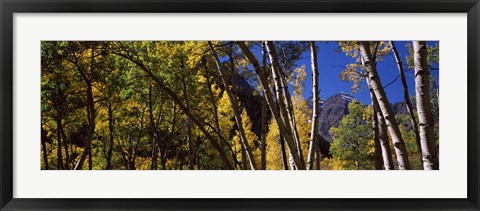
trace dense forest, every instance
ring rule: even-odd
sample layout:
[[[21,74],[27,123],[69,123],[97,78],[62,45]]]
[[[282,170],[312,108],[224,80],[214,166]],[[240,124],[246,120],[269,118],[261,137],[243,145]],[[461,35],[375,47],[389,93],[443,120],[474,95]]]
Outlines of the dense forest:
[[[438,80],[439,42],[414,41],[401,43],[392,41],[341,41],[337,42],[301,41],[41,41],[41,170],[312,170],[439,170],[439,91]],[[320,96],[321,87],[326,88],[320,81],[323,69],[319,67],[320,55],[326,43],[336,48],[326,53],[348,57],[350,62],[337,64],[340,69],[338,77],[330,79],[350,84],[350,89],[325,99]],[[353,95],[358,92],[369,93],[369,102],[357,100]],[[402,87],[403,92],[387,93],[387,89],[392,83]],[[395,60],[387,71],[380,67],[387,57]],[[392,82],[381,78],[382,70],[396,76]],[[393,94],[401,96],[402,102],[388,102]],[[401,57],[399,51],[407,52]]]

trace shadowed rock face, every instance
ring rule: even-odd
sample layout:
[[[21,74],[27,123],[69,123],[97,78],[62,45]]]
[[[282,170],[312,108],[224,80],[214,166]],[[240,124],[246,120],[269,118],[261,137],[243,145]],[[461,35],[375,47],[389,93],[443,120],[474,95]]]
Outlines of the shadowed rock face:
[[[405,102],[401,101],[403,102],[398,102],[391,105],[392,110],[394,113],[395,114],[408,114],[408,112]]]
[[[329,131],[332,126],[338,126],[340,121],[348,112],[348,104],[356,99],[352,97],[352,96],[342,92],[332,96],[326,99],[322,105],[321,103],[321,108],[319,128],[320,135],[326,140],[330,142],[332,141],[331,135],[330,135]]]
[[[247,112],[252,121],[252,130],[259,138],[261,135],[261,121],[262,115],[261,117],[262,103],[263,98],[261,95],[255,94],[255,90],[250,84],[244,77],[240,75],[236,75],[235,79],[233,77],[228,79],[230,83],[235,84],[236,92],[235,94],[238,96],[241,104],[241,108],[245,108]],[[267,108],[267,122],[271,117],[271,115]],[[236,126],[232,129],[236,130]],[[233,78],[233,82],[232,79]]]

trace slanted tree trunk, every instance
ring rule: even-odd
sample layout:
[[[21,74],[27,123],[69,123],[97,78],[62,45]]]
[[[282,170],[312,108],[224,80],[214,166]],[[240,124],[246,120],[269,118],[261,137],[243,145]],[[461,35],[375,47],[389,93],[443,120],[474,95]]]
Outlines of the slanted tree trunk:
[[[229,78],[230,80],[230,84],[233,84],[230,88],[231,89],[230,91],[237,101],[237,105],[239,105],[239,109],[238,114],[241,115],[242,111],[241,112],[240,104],[237,97],[238,96],[238,92],[235,85],[234,84],[237,84],[237,77],[235,71],[235,64],[233,52],[233,43],[229,43],[227,51],[226,49],[226,54],[229,58],[227,64],[230,69],[228,72],[228,68],[223,69],[226,70],[225,78]],[[248,169],[249,164],[247,161],[247,153],[241,142],[240,143],[241,147],[242,145],[241,152],[243,169]],[[256,170],[259,166],[255,166]],[[222,67],[226,67],[224,66],[222,65]],[[243,128],[243,123],[242,126]],[[248,139],[247,142],[248,144]]]
[[[89,157],[88,162],[89,171],[90,170],[94,169],[93,168],[92,152],[92,149],[91,147],[88,153],[88,159]]]
[[[275,91],[277,102],[276,100],[276,105],[279,109],[280,113],[283,122],[286,126],[289,130],[291,126],[289,122],[284,102],[284,98],[282,90],[278,82],[279,75],[273,71],[272,70],[273,83],[273,87]],[[287,161],[287,157],[286,150],[284,149],[284,150],[285,154],[283,158],[285,161],[285,168],[288,169],[288,164],[292,170],[296,170],[295,166],[295,162],[293,161],[292,154],[288,155],[288,163]],[[280,136],[281,143],[284,144],[285,140],[283,136]],[[286,147],[283,145],[284,148]],[[264,72],[267,73],[267,71]],[[298,147],[297,144],[296,147]]]
[[[261,139],[260,137],[261,145],[260,147],[261,151],[261,168],[262,170],[266,170],[266,166],[267,146],[266,138],[267,134],[267,126],[268,128],[267,121],[267,106],[265,94],[264,92],[262,97],[261,124]],[[266,46],[264,42],[262,42],[262,66],[265,73],[266,73],[268,69],[267,62],[267,57]]]
[[[47,153],[46,142],[42,142],[43,153],[43,157],[46,170],[49,170],[49,166]]]
[[[267,108],[266,101],[263,97],[262,99],[262,108],[261,115],[262,113],[261,120],[261,137],[260,139],[261,143],[260,147],[261,153],[261,170],[266,170],[266,165],[267,145],[266,141],[267,129],[267,119],[266,121],[267,115]]]
[[[150,128],[151,132],[150,136],[152,140],[151,145],[152,143],[152,156],[151,154],[152,161],[151,166],[151,170],[156,170],[158,169],[157,156],[157,139],[158,141],[157,132],[157,127],[154,120],[155,119],[153,113],[153,98],[152,100],[153,90],[152,85],[149,85],[149,93],[148,91],[149,98],[149,102],[148,100],[149,106],[149,110]]]
[[[63,148],[65,149],[65,165],[64,169],[68,170],[69,168],[70,170],[70,156],[68,150],[68,145],[67,141],[68,141],[66,134],[65,136],[65,131],[62,123],[60,120],[60,133],[62,137]]]
[[[379,106],[378,101],[375,95],[375,93],[372,87],[368,77],[365,77],[367,83],[369,87],[370,94],[372,101],[372,105],[374,113],[373,115],[377,122],[377,133],[378,131],[377,137],[381,147],[381,152],[383,160],[383,168],[386,170],[394,170],[394,166],[393,161],[391,149],[390,145],[387,131],[387,127],[381,110]],[[362,58],[362,65],[365,66],[364,60]]]
[[[246,170],[250,167],[247,166],[249,166],[249,162],[247,162],[247,159],[246,152],[243,146],[242,146],[240,151],[241,153],[241,154],[242,170]],[[241,140],[240,141],[240,145],[242,145],[243,144]]]
[[[291,155],[297,153],[300,159],[297,161],[293,158],[294,166],[299,166],[299,169],[305,169],[305,165],[299,137],[296,126],[295,118],[289,90],[285,74],[281,68],[278,61],[278,56],[275,45],[272,41],[265,41],[269,55],[270,60],[272,64],[272,73],[277,91],[281,92],[281,98],[277,99],[281,109],[281,111],[285,111],[283,117],[285,124],[289,130],[292,134],[295,142],[296,147],[296,151],[291,151]]]
[[[377,110],[376,112],[374,105],[373,107],[373,101],[372,99],[373,115],[373,119],[372,123],[374,134],[374,149],[375,165],[375,169],[377,170],[381,170],[383,169],[382,150],[380,141],[379,137],[378,122],[378,118],[376,115]]]
[[[413,41],[414,62],[415,76],[417,111],[419,119],[419,130],[422,154],[423,158],[423,165],[425,170],[438,170],[433,131],[433,117],[431,112],[429,75],[427,68],[427,46],[425,41]]]
[[[320,142],[318,129],[319,125],[320,108],[319,95],[319,76],[317,60],[317,53],[315,44],[314,40],[310,42],[311,55],[312,77],[312,83],[313,103],[312,126],[311,130],[309,148],[307,162],[307,170],[313,169],[313,160],[315,156],[315,148],[320,146],[314,142]],[[320,158],[317,154],[317,159],[321,159]]]
[[[152,146],[152,150],[151,154],[152,153],[151,157],[152,161],[151,166],[151,170],[157,170],[158,168],[158,163],[157,150],[158,148],[156,142],[156,138],[154,136],[150,136],[152,137],[152,143],[151,141]]]
[[[218,114],[218,110],[214,94],[213,93],[212,86],[212,82],[210,81],[212,77],[212,76],[209,72],[208,66],[207,65],[207,61],[205,57],[202,57],[202,62],[204,69],[205,73],[204,77],[206,78],[206,84],[209,95],[210,102],[212,106],[212,111],[214,115],[214,120],[216,131],[218,131],[220,134],[220,127]],[[218,141],[219,143],[222,148],[225,147],[225,143],[222,140],[222,138],[219,134]]]
[[[217,54],[210,40],[208,43],[216,64],[217,66],[218,72],[220,76],[231,105],[234,112],[235,120],[238,129],[243,150],[244,150],[248,159],[251,170],[256,170],[256,165],[254,157],[245,134],[240,113],[239,114],[238,102],[235,96],[231,93],[230,86],[226,77],[228,71],[225,68],[221,63]]]
[[[61,170],[62,168],[63,170],[63,164],[62,147],[61,128],[63,126],[61,122],[61,118],[59,114],[58,113],[56,118],[57,130],[57,169]]]
[[[81,155],[74,169],[77,170],[81,170],[85,161],[87,156],[91,153],[91,146],[95,129],[95,118],[96,118],[94,102],[93,96],[92,85],[91,79],[87,77],[86,73],[84,72],[83,68],[77,66],[77,68],[82,76],[83,79],[87,86],[87,91],[86,89],[87,97],[87,103],[88,125],[88,129],[86,142],[84,150]],[[95,50],[91,49],[92,54],[91,57],[90,72],[94,72],[94,51]]]
[[[370,45],[368,41],[358,41],[359,46],[361,55],[364,62],[370,85],[374,92],[380,108],[384,117],[389,132],[393,142],[397,157],[399,169],[404,170],[410,170],[410,165],[407,151],[393,112],[389,103],[386,95],[377,73],[375,62],[372,60],[372,56],[370,50]]]
[[[107,152],[107,156],[106,163],[107,161],[106,168],[108,170],[112,169],[112,165],[111,161],[113,153],[114,139],[114,122],[113,111],[111,103],[108,103],[107,108],[108,116],[109,134],[109,147]]]
[[[208,76],[204,76],[208,79],[206,79],[207,83],[207,89],[209,93],[210,101],[210,102],[212,106],[212,111],[214,115],[214,119],[215,127],[218,132],[220,132],[220,127],[218,114],[218,110],[213,92],[212,87],[211,88],[212,83],[210,81],[210,76],[206,75]],[[219,144],[223,147],[224,147],[224,144],[219,135],[218,140]],[[205,63],[205,68],[207,72],[207,69],[206,65]]]
[[[281,150],[282,156],[282,160],[283,166],[285,170],[289,170],[289,165],[287,160],[287,156],[285,144],[285,141],[282,135],[281,134],[279,139]]]
[[[137,169],[136,160],[139,155],[138,155],[140,143],[141,138],[142,140],[144,128],[144,123],[145,111],[147,107],[147,105],[144,107],[143,107],[140,119],[140,123],[138,135],[136,139],[135,145],[132,155],[133,153],[132,165],[133,169]]]
[[[278,79],[278,75],[277,73],[276,75],[274,71],[272,71],[272,82],[273,82],[272,86],[275,91],[277,101],[275,105],[279,108],[280,114],[282,118],[283,123],[286,125],[287,129],[290,127],[290,124],[286,118],[288,118],[286,115],[284,101],[282,99],[284,98],[283,93],[279,87],[276,79]],[[281,134],[280,139],[281,143],[283,144],[282,159],[284,159],[284,168],[288,170],[289,168],[292,170],[296,170],[295,166],[295,162],[293,160],[292,155],[288,155],[287,159],[287,155],[284,143],[285,143],[285,139]],[[266,44],[264,41],[265,45],[266,47]],[[267,71],[264,72],[267,73]]]
[[[187,137],[188,151],[189,169],[192,170],[194,169],[193,150],[192,124],[190,119],[187,119]],[[190,105],[187,92],[187,85],[185,80],[182,81],[183,88],[185,105],[188,110],[190,110]],[[183,63],[182,61],[182,65],[183,67]]]
[[[377,117],[378,125],[378,138],[381,145],[383,162],[385,171],[386,170],[394,170],[394,167],[392,154],[388,136],[387,127],[387,126],[383,117],[383,115],[378,104],[378,102],[372,91],[373,95],[372,99],[374,107],[375,112],[376,112],[375,116]]]
[[[290,150],[297,153],[296,145],[295,141],[292,135],[287,128],[287,126],[282,119],[280,115],[279,109],[277,107],[267,81],[267,79],[255,56],[251,53],[249,49],[244,42],[238,41],[237,44],[255,69],[255,72],[259,80],[261,86],[267,98],[267,103],[274,118],[277,123],[280,132],[284,138]],[[303,163],[300,158],[300,156],[296,153],[291,153],[295,162],[300,164]],[[306,168],[303,166],[297,166],[300,170],[304,170]]]
[[[71,169],[70,166],[70,157],[69,152],[67,140],[68,142],[68,140],[66,136],[64,131],[64,127],[62,125],[61,132],[63,141],[63,145],[65,152],[65,169],[67,170]]]
[[[167,94],[192,121],[206,137],[218,153],[223,163],[225,168],[230,170],[234,169],[231,163],[226,156],[226,155],[222,148],[218,143],[216,139],[205,129],[205,123],[200,120],[194,116],[186,106],[182,102],[174,91],[167,87],[165,85],[160,79],[155,76],[148,66],[147,66],[141,62],[130,56],[122,53],[117,53],[117,55],[121,56],[129,60],[135,64],[141,69],[154,81],[157,88]]]
[[[412,125],[413,130],[417,146],[421,161],[423,160],[422,157],[422,153],[418,128],[418,125],[416,119],[414,115],[413,107],[411,102],[405,75],[404,72],[403,65],[397,50],[393,41],[389,42],[396,61],[402,84],[403,88],[404,99],[406,106],[408,112],[410,117],[410,121]]]
[[[130,148],[127,148],[127,152],[125,152],[124,147],[122,143],[122,141],[119,141],[118,143],[120,151],[122,157],[123,163],[125,170],[128,170],[129,168],[129,166],[130,158],[129,158],[127,153],[131,152],[130,151]],[[120,138],[119,136],[119,140],[124,140],[126,139],[128,140],[128,144],[130,147],[130,143],[129,141],[130,137],[121,136]]]
[[[45,137],[45,141],[43,137],[45,136],[46,136],[47,132],[45,131],[44,130],[42,126],[42,140],[41,140],[43,152],[43,158],[45,166],[45,169],[48,170],[49,170],[49,164],[47,150],[46,141],[46,137]]]
[[[213,92],[211,85],[212,87],[212,82],[210,82],[211,75],[208,73],[207,60],[203,58],[202,60],[205,70],[206,85],[209,93],[210,102],[212,106],[212,111],[214,115],[214,123],[215,123],[214,127],[214,132],[216,133],[218,140],[218,142],[222,149],[226,148],[231,152],[232,158],[234,162],[237,167],[241,168],[241,166],[237,160],[236,155],[231,147],[231,145],[229,144],[221,133],[220,125],[219,122],[218,111],[215,98]],[[198,148],[197,151],[198,153]]]
[[[157,141],[157,144],[159,147],[160,160],[163,171],[167,169],[166,165],[168,157],[167,157],[169,152],[167,138],[173,137],[176,132],[177,113],[176,105],[177,105],[175,101],[173,101],[172,104],[172,110],[171,127],[170,136],[166,135],[165,135],[160,139],[161,134],[159,132],[157,128],[156,132],[157,130],[157,137],[159,137]]]

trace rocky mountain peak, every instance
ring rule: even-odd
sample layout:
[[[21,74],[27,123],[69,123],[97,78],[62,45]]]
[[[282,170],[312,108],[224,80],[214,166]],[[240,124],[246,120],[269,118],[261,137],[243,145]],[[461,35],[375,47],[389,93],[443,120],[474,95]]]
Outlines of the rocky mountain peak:
[[[348,114],[348,104],[356,99],[352,96],[343,92],[339,92],[341,93],[328,97],[324,102],[321,110],[320,117],[319,131],[321,136],[325,138],[326,140],[331,142],[332,138],[329,131],[332,126],[338,126],[338,124],[344,115]]]

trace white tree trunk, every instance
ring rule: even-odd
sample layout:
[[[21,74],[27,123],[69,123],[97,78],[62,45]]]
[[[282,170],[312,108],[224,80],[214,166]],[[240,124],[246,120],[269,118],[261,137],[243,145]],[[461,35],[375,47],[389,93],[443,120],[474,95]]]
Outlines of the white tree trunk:
[[[436,162],[437,158],[436,157],[433,130],[433,118],[431,113],[430,92],[429,85],[430,87],[429,76],[427,68],[427,47],[425,41],[413,41],[413,43],[415,78],[417,109],[419,121],[419,131],[421,146],[424,170],[434,170],[438,169]]]
[[[368,77],[365,77],[367,83],[369,87],[371,99],[372,99],[372,105],[374,113],[373,115],[376,117],[377,122],[378,140],[380,143],[383,161],[384,169],[387,170],[394,170],[394,166],[393,161],[392,154],[389,142],[387,131],[387,127],[381,110],[379,106],[378,101],[372,88]],[[362,65],[365,66],[364,60],[362,58]]]
[[[295,152],[297,151],[295,142],[292,134],[288,132],[287,125],[285,125],[280,115],[280,113],[274,100],[273,99],[273,95],[270,89],[265,75],[255,56],[251,53],[249,49],[245,44],[245,43],[241,41],[236,41],[237,44],[250,62],[254,68],[256,74],[267,100],[267,105],[268,105],[273,116],[279,128],[280,133],[284,138],[290,150]],[[297,163],[301,163],[301,159],[297,153],[291,153],[296,164]],[[306,168],[301,168],[298,170],[303,170]]]
[[[284,72],[281,68],[278,62],[278,55],[274,43],[271,41],[265,41],[269,55],[272,66],[272,71],[277,91],[278,88],[281,93],[282,98],[278,98],[277,100],[279,104],[282,111],[285,111],[286,116],[284,116],[285,125],[289,125],[288,129],[292,134],[295,141],[296,147],[296,151],[291,151],[291,153],[297,153],[300,158],[300,163],[296,162],[295,165],[300,169],[304,169],[305,167],[303,155],[301,148],[301,144],[297,130],[293,108],[287,82],[286,81],[286,77]]]
[[[374,92],[372,89],[371,93],[373,105],[374,115],[375,115],[377,120],[378,138],[379,142],[380,142],[383,161],[385,171],[386,170],[394,170],[394,166],[393,161],[392,154],[389,142],[387,131],[387,127],[385,123],[385,121]]]
[[[361,55],[364,61],[368,79],[371,87],[379,104],[380,109],[383,115],[394,146],[397,157],[398,164],[400,170],[409,170],[411,169],[406,148],[398,126],[393,112],[389,103],[386,95],[377,73],[375,62],[372,60],[372,56],[370,50],[370,46],[369,42],[365,41],[358,41],[359,46]]]
[[[307,170],[313,169],[313,160],[315,156],[315,148],[319,146],[320,141],[318,135],[319,137],[318,129],[319,123],[320,109],[318,79],[319,81],[319,76],[317,60],[317,54],[314,40],[310,42],[311,55],[312,77],[312,82],[313,104],[312,125],[311,130],[309,148],[307,162]],[[320,159],[320,155],[317,155],[316,159]]]
[[[237,125],[240,136],[241,143],[243,148],[246,153],[247,158],[248,158],[251,169],[251,170],[255,170],[256,168],[254,157],[250,147],[248,144],[248,141],[246,137],[242,122],[241,116],[239,112],[238,103],[236,99],[233,95],[230,90],[230,86],[226,77],[227,72],[224,67],[221,63],[217,54],[211,42],[209,41],[208,43],[213,56],[220,76],[233,110],[234,111],[235,121]]]
[[[420,157],[423,161],[420,140],[417,122],[415,118],[413,109],[408,90],[408,87],[405,76],[402,62],[398,53],[395,46],[393,41],[389,42],[396,61],[399,72],[399,73],[403,88],[404,99],[406,106],[408,112],[410,116],[410,122],[411,122],[414,133],[415,138],[419,153],[420,153]]]

